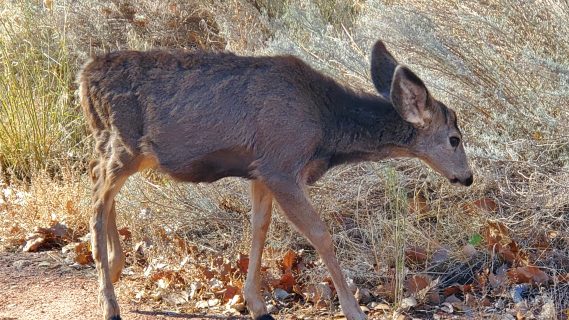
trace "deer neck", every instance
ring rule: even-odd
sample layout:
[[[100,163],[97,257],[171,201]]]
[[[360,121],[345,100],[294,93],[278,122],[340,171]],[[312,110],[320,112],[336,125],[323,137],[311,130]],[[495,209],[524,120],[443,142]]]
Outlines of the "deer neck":
[[[335,94],[329,101],[334,101],[332,126],[334,129],[330,130],[332,139],[331,143],[333,147],[331,159],[331,166],[349,162],[374,161],[389,158],[412,156],[410,148],[416,135],[416,129],[410,124],[401,118],[391,103],[377,96],[369,94],[359,94],[346,90]]]

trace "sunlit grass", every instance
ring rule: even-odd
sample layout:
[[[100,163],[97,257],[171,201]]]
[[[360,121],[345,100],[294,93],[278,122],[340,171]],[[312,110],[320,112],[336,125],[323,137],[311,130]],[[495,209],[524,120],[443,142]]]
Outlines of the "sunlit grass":
[[[63,28],[41,23],[50,20],[50,13],[30,4],[23,4],[1,14],[0,26],[0,163],[4,170],[20,178],[29,177],[33,171],[57,167],[65,159],[73,157],[83,157],[76,154],[82,139],[83,126],[79,111],[73,100],[73,75]]]

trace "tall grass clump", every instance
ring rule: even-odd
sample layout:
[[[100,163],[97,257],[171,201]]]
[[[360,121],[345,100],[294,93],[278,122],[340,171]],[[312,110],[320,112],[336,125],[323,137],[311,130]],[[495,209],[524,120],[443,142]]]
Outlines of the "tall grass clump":
[[[65,40],[65,27],[56,25],[56,20],[49,11],[33,3],[13,4],[9,2],[4,4],[0,13],[0,164],[4,170],[20,178],[29,178],[33,172],[44,169],[53,170],[65,160],[84,156],[79,154],[83,134],[83,123],[73,98],[74,91],[73,84],[74,77]]]

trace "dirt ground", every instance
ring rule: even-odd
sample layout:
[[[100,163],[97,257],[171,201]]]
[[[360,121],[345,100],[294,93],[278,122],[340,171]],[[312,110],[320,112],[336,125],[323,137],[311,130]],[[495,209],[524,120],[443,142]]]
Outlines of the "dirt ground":
[[[93,268],[87,268],[75,269],[65,264],[56,252],[20,253],[12,253],[0,252],[0,320],[38,320],[69,319],[100,320],[102,316],[97,303],[96,290],[97,286],[96,273]],[[125,301],[119,297],[122,319],[126,320],[175,319],[227,319],[227,316],[201,315],[151,311],[152,307],[129,301]]]

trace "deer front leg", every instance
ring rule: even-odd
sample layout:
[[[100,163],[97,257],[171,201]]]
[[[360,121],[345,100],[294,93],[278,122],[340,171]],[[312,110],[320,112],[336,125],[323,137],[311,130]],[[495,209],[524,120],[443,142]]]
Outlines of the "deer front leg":
[[[115,294],[112,282],[113,278],[109,257],[109,251],[118,249],[114,243],[112,231],[110,235],[108,229],[110,225],[116,229],[116,225],[114,221],[114,217],[110,217],[113,212],[114,198],[126,180],[128,175],[124,174],[120,175],[110,175],[100,169],[94,188],[94,213],[91,220],[91,236],[93,256],[98,273],[99,287],[99,303],[102,309],[105,320],[120,320],[120,312],[118,303]],[[114,253],[112,259],[116,259]],[[118,262],[112,261],[111,264]],[[116,239],[118,242],[118,233]]]
[[[251,198],[252,206],[251,215],[252,237],[252,244],[250,252],[248,269],[244,292],[245,299],[247,302],[248,308],[253,318],[259,320],[268,320],[273,318],[267,314],[265,303],[260,291],[260,273],[263,249],[271,220],[272,200],[272,195],[266,186],[260,180],[253,180],[251,183]]]
[[[110,272],[107,239],[107,228],[110,209],[112,201],[108,202],[108,193],[105,189],[103,194],[96,197],[94,208],[94,214],[91,220],[91,236],[93,256],[98,274],[99,286],[99,293],[98,300],[103,312],[103,316],[105,320],[120,320],[120,314],[119,306],[115,295]]]
[[[348,320],[357,320],[366,319],[366,317],[349,289],[335,255],[331,236],[326,226],[310,203],[302,187],[297,184],[294,179],[282,178],[267,181],[267,185],[271,191],[274,197],[282,209],[285,216],[296,228],[302,234],[306,237],[319,254],[330,273],[338,295],[343,312]]]

